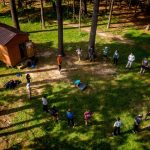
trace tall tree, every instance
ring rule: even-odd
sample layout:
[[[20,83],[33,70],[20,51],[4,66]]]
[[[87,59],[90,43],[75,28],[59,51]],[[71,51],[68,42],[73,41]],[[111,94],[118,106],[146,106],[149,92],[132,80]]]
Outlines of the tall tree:
[[[107,28],[107,30],[110,26],[111,20],[113,8],[114,0],[111,0],[111,4],[109,16]]]
[[[43,30],[45,27],[44,12],[43,5],[43,0],[40,0],[41,8],[41,26]]]
[[[75,0],[73,0],[73,23],[75,19]]]
[[[56,12],[56,5],[55,0],[51,0],[53,8],[53,11]]]
[[[81,0],[79,2],[80,7],[79,5],[79,29],[81,33],[81,10],[82,4]]]
[[[96,34],[97,26],[98,18],[99,8],[99,4],[100,0],[94,0],[93,11],[92,19],[92,23],[90,33],[89,44],[89,48],[91,48],[92,46],[94,52],[95,50],[95,42]]]
[[[20,29],[18,18],[18,14],[16,8],[15,0],[10,0],[10,7],[12,19],[13,23],[16,29],[17,28],[19,31]]]
[[[82,9],[84,15],[87,15],[87,0],[83,0]]]
[[[60,55],[64,56],[63,39],[63,16],[62,12],[63,14],[62,7],[62,0],[56,0],[56,7],[57,15],[58,29],[58,54],[62,54]]]

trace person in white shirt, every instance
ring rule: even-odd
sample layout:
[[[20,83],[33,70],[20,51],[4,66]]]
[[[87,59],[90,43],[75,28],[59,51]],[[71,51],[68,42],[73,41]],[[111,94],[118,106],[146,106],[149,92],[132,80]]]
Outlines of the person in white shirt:
[[[27,83],[26,86],[27,91],[28,95],[28,98],[31,99],[31,90],[30,83]]]
[[[83,49],[79,48],[76,50],[78,57],[78,61],[82,60],[81,59],[82,54],[82,50]]]
[[[128,61],[126,67],[127,68],[131,68],[132,64],[135,59],[135,56],[131,53],[128,57]]]
[[[108,56],[109,49],[106,45],[103,50],[103,54],[104,58],[107,58]]]
[[[120,129],[122,122],[121,122],[119,117],[118,117],[116,122],[114,124],[114,130],[113,135],[120,135]]]
[[[48,104],[46,96],[43,96],[42,98],[43,110],[44,111],[48,112]]]

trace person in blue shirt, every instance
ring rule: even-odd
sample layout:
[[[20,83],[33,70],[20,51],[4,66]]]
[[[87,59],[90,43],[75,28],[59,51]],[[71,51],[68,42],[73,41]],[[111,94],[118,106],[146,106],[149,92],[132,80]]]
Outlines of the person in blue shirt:
[[[73,126],[74,128],[74,112],[72,112],[70,108],[69,108],[67,112],[66,111],[66,115],[68,120],[68,126],[71,126],[69,127]]]

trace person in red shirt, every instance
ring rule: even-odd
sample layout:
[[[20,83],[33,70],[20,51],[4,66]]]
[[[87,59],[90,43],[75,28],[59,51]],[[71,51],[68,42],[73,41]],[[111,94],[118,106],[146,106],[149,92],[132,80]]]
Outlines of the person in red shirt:
[[[84,112],[84,118],[86,127],[87,126],[89,121],[92,117],[92,115],[93,113],[88,110]]]
[[[59,54],[57,57],[57,61],[58,67],[59,72],[61,72],[61,68],[62,60],[62,55]]]

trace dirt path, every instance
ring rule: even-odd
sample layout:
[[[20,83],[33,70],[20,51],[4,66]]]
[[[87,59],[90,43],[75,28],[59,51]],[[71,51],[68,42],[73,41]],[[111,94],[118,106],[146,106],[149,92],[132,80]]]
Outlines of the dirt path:
[[[99,30],[97,30],[96,34],[101,37],[104,38],[108,38],[106,39],[111,40],[126,44],[130,44],[133,45],[134,43],[134,41],[128,39],[123,37],[120,35],[113,35],[112,33],[104,32],[103,32]],[[78,24],[70,23],[65,23],[63,24],[67,27],[71,27],[78,28],[79,25]],[[82,27],[81,25],[81,31],[87,32],[90,33],[90,27]]]
[[[77,60],[77,56],[74,54],[73,53],[71,57],[66,56],[63,60],[62,70],[61,74],[59,73],[56,62],[56,58],[55,54],[47,51],[43,53],[38,53],[39,61],[40,59],[43,60],[44,58],[47,63],[46,64],[42,64],[42,60],[38,65],[37,68],[36,68],[32,70],[26,70],[27,73],[28,71],[31,75],[32,79],[32,88],[35,90],[34,93],[39,94],[41,94],[44,88],[44,85],[49,84],[60,83],[58,82],[63,81],[68,83],[72,83],[72,82],[70,78],[73,74],[80,74],[82,77],[81,73],[84,72],[88,72],[92,74],[96,74],[102,77],[104,76],[106,77],[110,76],[110,77],[116,73],[116,69],[114,68],[112,64],[108,63],[109,64],[105,63],[95,62],[92,63],[88,61],[82,61],[78,62]],[[51,59],[49,63],[48,62],[51,57]]]

